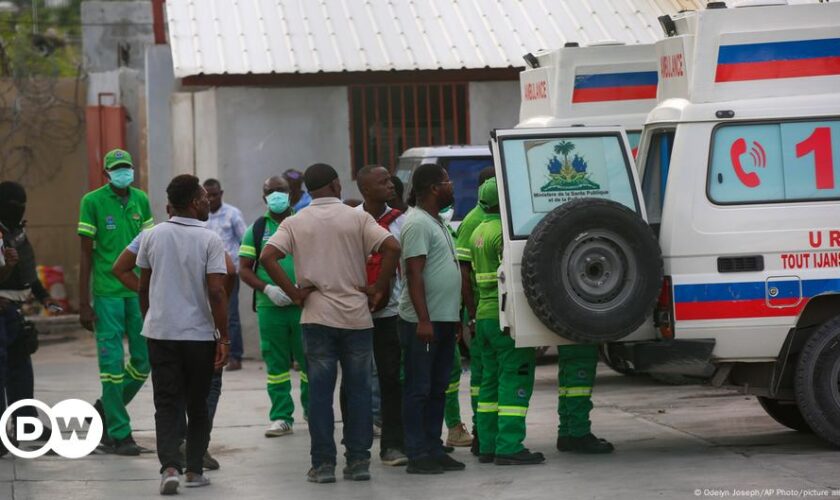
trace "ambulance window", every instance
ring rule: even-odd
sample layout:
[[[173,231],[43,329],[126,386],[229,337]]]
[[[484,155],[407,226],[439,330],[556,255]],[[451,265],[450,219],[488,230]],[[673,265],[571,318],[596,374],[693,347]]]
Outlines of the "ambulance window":
[[[395,170],[395,174],[404,184],[409,185],[413,171],[421,164],[423,158],[417,157],[404,157],[399,159]]]
[[[735,124],[718,126],[713,132],[707,188],[709,200],[719,204],[768,203],[840,199],[840,160],[840,120],[794,121],[770,123]]]
[[[658,234],[661,221],[661,216],[674,139],[675,130],[660,130],[653,132],[647,154],[642,182],[642,190],[649,223],[654,230]]]
[[[641,131],[629,131],[628,129],[627,134],[629,143],[631,148],[632,154],[634,158],[637,156],[638,147],[640,142]]]
[[[439,162],[448,172],[455,194],[455,203],[453,220],[460,221],[477,204],[478,179],[480,171],[486,167],[493,166],[492,156],[485,157],[462,157],[440,158]]]
[[[635,211],[639,211],[633,185],[629,155],[623,148],[620,135],[603,133],[558,136],[504,137],[500,143],[501,160],[505,174],[505,184],[509,210],[511,233],[514,239],[525,239],[544,216],[555,208],[570,200],[581,198],[605,198],[622,204]]]

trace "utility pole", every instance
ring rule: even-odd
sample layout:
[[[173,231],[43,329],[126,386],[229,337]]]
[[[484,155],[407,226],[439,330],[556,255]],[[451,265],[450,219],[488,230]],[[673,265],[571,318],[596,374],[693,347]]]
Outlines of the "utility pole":
[[[32,26],[33,34],[38,34],[38,15],[37,0],[32,0]]]

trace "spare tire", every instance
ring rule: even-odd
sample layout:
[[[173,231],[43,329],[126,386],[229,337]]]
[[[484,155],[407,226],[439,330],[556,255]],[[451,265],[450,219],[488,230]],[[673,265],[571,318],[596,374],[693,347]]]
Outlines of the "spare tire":
[[[663,275],[661,252],[653,231],[641,217],[623,205],[606,199],[586,198],[568,202],[554,209],[537,224],[526,244],[522,261],[523,288],[530,306],[538,318],[551,330],[564,338],[581,343],[598,343],[618,340],[635,331],[652,312],[661,288]]]

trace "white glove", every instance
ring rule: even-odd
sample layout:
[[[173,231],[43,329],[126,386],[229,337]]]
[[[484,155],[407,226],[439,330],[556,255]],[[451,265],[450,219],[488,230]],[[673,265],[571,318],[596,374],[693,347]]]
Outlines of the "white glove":
[[[266,285],[263,291],[268,298],[278,307],[285,307],[293,304],[292,300],[287,296],[279,286],[273,285]]]

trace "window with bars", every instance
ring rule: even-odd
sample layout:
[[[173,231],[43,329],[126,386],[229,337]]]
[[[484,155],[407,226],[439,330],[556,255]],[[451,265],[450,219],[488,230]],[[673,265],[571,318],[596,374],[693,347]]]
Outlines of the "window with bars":
[[[353,173],[367,164],[380,164],[393,169],[400,154],[407,149],[413,147],[452,144],[469,144],[468,83],[436,83],[431,84],[377,85],[358,85],[349,87],[350,135]]]

